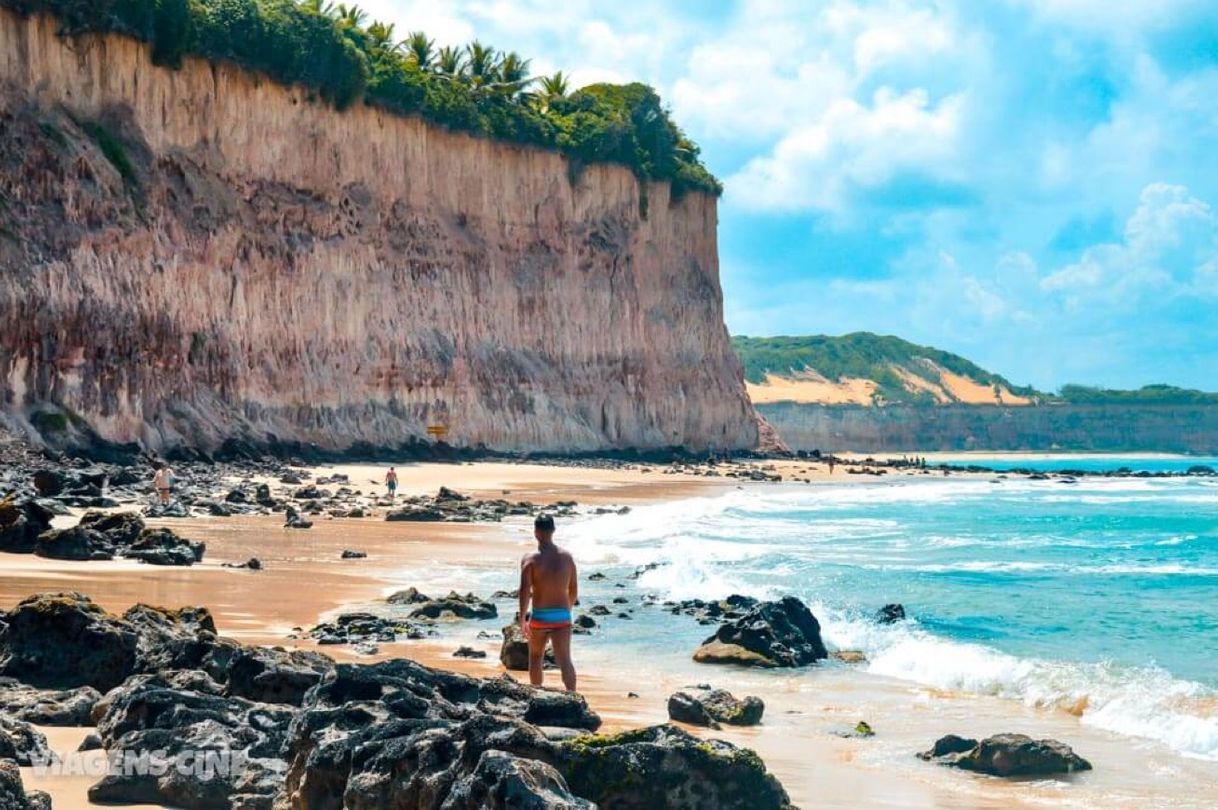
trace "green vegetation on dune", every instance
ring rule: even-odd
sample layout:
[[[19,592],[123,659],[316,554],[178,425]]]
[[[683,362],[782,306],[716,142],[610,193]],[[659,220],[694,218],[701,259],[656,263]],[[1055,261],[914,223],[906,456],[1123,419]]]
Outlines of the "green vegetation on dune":
[[[1092,405],[1109,404],[1168,405],[1218,405],[1218,393],[1212,393],[1162,384],[1149,385],[1133,390],[1120,390],[1091,387],[1071,384],[1063,386],[1055,399],[1072,404],[1088,404]]]
[[[393,25],[370,21],[360,8],[319,0],[0,0],[0,5],[24,14],[47,11],[58,19],[63,33],[119,32],[152,44],[155,63],[176,69],[188,54],[231,63],[266,75],[282,84],[303,86],[339,109],[361,102],[479,136],[559,150],[579,164],[608,162],[630,167],[640,178],[670,181],[675,198],[692,189],[719,195],[721,186],[700,161],[698,148],[674,123],[653,89],[643,84],[596,84],[571,92],[562,73],[536,80],[528,75],[529,60],[476,41],[463,48],[439,47],[421,31],[397,40]]]
[[[744,365],[746,380],[755,383],[763,382],[767,373],[786,377],[810,369],[834,382],[844,377],[873,380],[878,386],[877,394],[885,401],[930,405],[935,400],[928,392],[910,392],[894,370],[895,366],[937,385],[939,379],[925,361],[984,385],[1001,385],[1018,395],[1035,395],[1034,389],[1015,386],[1001,376],[989,372],[960,356],[930,347],[917,345],[893,336],[881,336],[866,331],[840,336],[807,336],[758,338],[738,336],[731,340]]]
[[[746,380],[753,383],[763,383],[767,373],[787,378],[804,371],[811,370],[834,382],[844,377],[871,380],[877,384],[877,395],[886,403],[935,404],[929,393],[909,391],[894,370],[895,366],[935,384],[939,382],[925,360],[951,372],[969,378],[982,385],[1003,386],[1016,395],[1030,397],[1044,404],[1111,405],[1218,405],[1218,394],[1160,384],[1147,386],[1134,390],[1118,390],[1067,384],[1056,394],[1041,392],[1029,386],[1014,386],[1003,377],[985,370],[963,357],[931,347],[917,345],[896,337],[860,332],[842,336],[732,337],[732,345],[744,364]]]

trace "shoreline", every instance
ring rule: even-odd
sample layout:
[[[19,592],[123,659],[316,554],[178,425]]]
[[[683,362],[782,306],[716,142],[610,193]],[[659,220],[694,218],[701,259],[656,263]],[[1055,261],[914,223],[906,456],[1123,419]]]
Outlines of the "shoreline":
[[[1088,806],[1113,798],[1116,806],[1191,806],[1189,796],[1156,789],[1155,768],[1191,769],[1163,748],[1084,726],[1068,712],[1031,708],[1005,698],[949,693],[831,663],[787,674],[694,665],[687,650],[676,651],[642,675],[635,664],[593,635],[575,639],[582,691],[610,731],[666,722],[666,696],[688,684],[709,682],[740,695],[757,694],[768,703],[762,727],[691,732],[754,748],[800,806],[1012,807],[1066,802]],[[165,606],[204,605],[212,610],[221,634],[249,643],[319,650],[341,661],[369,662],[402,655],[430,666],[481,676],[499,676],[498,640],[476,642],[489,653],[482,661],[453,658],[451,652],[477,629],[494,630],[510,621],[512,607],[500,602],[500,618],[492,623],[454,623],[440,639],[384,644],[376,656],[357,655],[348,647],[322,646],[287,635],[411,585],[434,595],[460,586],[471,568],[503,575],[504,589],[514,587],[514,564],[532,544],[526,519],[509,519],[501,524],[389,523],[377,518],[319,520],[311,531],[281,529],[278,516],[154,521],[209,544],[206,562],[188,569],[165,569],[128,562],[68,563],[28,556],[3,555],[9,575],[0,584],[0,609],[38,590],[79,590],[109,610],[120,611],[139,601]],[[493,464],[489,465],[412,465],[400,469],[403,496],[430,491],[441,483],[474,495],[534,498],[540,504],[575,498],[582,505],[647,505],[773,485],[631,471]],[[1096,763],[1097,772],[1063,782],[1006,782],[940,768],[912,759],[943,733],[989,734],[1014,731],[1063,739]],[[82,792],[92,780],[34,779],[26,769],[27,789],[51,790],[57,808],[85,807]],[[348,474],[355,487],[382,466],[344,465],[313,469],[316,475]],[[877,729],[877,738],[857,740],[834,737],[831,730],[865,719]],[[889,485],[913,471],[880,480],[835,474],[832,485]],[[238,562],[258,555],[267,567],[257,572],[220,568],[221,562]],[[338,561],[338,551],[350,547],[367,552],[367,560]],[[821,464],[820,476],[811,476],[818,486],[830,482]]]

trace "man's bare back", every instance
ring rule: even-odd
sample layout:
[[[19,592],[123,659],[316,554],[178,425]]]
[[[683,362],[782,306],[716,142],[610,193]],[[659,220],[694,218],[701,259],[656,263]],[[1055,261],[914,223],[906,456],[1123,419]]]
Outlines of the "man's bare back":
[[[538,551],[527,554],[522,558],[519,600],[521,629],[530,646],[530,681],[539,687],[543,682],[543,661],[547,641],[552,643],[565,687],[572,692],[576,687],[576,675],[570,654],[572,610],[578,598],[578,576],[576,566],[571,554],[553,544],[554,523],[550,515],[540,515],[535,522],[535,537],[538,543]]]

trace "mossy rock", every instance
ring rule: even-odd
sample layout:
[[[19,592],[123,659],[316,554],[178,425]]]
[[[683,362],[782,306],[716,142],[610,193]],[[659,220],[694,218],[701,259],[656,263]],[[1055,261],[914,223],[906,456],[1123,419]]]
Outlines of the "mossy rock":
[[[587,735],[559,744],[560,758],[559,768],[575,794],[616,810],[639,810],[656,807],[726,810],[730,808],[744,810],[781,810],[792,806],[778,779],[767,773],[764,764],[754,751],[716,740],[703,741],[673,726],[663,725],[611,735]]]

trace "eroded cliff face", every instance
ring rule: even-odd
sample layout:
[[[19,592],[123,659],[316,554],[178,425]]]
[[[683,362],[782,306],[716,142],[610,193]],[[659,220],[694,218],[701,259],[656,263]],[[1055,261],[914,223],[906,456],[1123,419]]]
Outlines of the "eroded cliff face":
[[[196,60],[173,72],[152,66],[145,47],[124,37],[59,38],[54,20],[0,12],[0,385],[9,417],[20,421],[52,402],[84,420],[109,441],[210,448],[233,436],[255,442],[300,441],[338,450],[360,442],[392,447],[444,424],[452,444],[506,449],[568,451],[634,447],[753,447],[757,426],[723,322],[717,261],[715,199],[696,193],[671,201],[666,184],[640,184],[627,169],[595,165],[576,173],[560,155],[477,139],[361,106],[341,113],[254,75]]]

